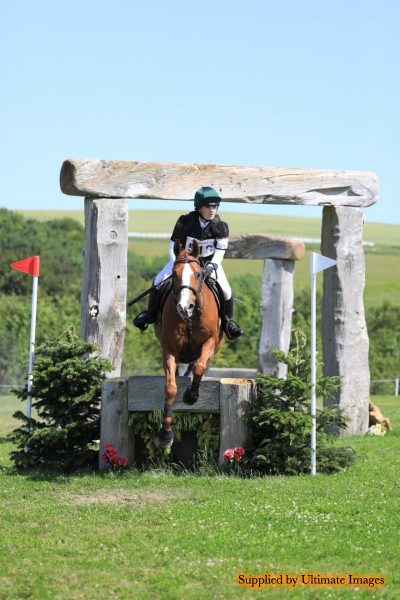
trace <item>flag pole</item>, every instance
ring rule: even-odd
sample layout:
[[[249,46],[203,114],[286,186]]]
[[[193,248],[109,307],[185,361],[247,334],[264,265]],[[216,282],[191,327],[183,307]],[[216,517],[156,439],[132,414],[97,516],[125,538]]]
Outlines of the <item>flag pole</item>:
[[[316,475],[316,282],[315,253],[311,253],[311,333],[311,416],[312,420],[311,439],[311,475]]]
[[[38,282],[40,271],[40,256],[37,255],[14,262],[10,264],[11,268],[22,272],[31,275],[33,279],[32,288],[32,304],[30,330],[29,361],[28,371],[27,392],[26,419],[26,425],[25,430],[28,435],[31,429],[32,398],[33,380],[33,372],[34,356],[35,342],[36,322],[37,302]],[[26,454],[28,451],[28,446],[26,444],[24,449]]]
[[[32,405],[33,372],[35,345],[36,323],[37,303],[38,281],[38,276],[33,276],[32,293],[32,306],[31,315],[30,334],[29,357],[27,394],[27,402],[26,413],[27,421],[26,432],[30,433]],[[25,452],[27,452],[27,447],[25,447]]]
[[[311,475],[316,475],[316,460],[317,456],[316,447],[316,440],[317,422],[316,415],[317,411],[316,402],[316,372],[317,368],[316,355],[316,274],[337,264],[336,260],[312,252],[310,258],[311,286],[311,403],[310,412],[312,420],[311,439]]]

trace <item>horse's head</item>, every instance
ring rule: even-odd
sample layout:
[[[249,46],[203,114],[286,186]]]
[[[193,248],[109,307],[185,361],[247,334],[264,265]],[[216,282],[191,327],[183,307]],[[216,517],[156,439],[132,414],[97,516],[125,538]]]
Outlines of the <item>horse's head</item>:
[[[181,247],[180,241],[175,241],[174,247],[175,261],[172,274],[172,280],[173,292],[176,300],[177,310],[180,317],[185,321],[190,320],[193,316],[197,298],[202,286],[202,271],[200,263],[198,259],[199,251],[199,245],[195,239],[190,252]]]

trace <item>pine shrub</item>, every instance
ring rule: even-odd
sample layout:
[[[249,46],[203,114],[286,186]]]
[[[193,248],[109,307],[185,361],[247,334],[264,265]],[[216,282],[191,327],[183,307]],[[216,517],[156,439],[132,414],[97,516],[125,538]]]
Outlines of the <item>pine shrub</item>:
[[[293,330],[291,349],[287,355],[279,350],[275,352],[276,357],[287,366],[287,375],[285,379],[260,374],[257,379],[257,398],[248,415],[249,431],[249,444],[247,448],[246,466],[252,470],[267,474],[293,475],[310,472],[311,452],[311,438],[312,418],[310,414],[311,390],[311,359],[306,349],[306,338],[300,329]],[[340,470],[354,461],[354,450],[349,447],[339,447],[333,443],[335,435],[326,431],[339,431],[344,428],[348,419],[337,405],[330,405],[317,411],[317,471],[330,473]],[[316,386],[317,398],[330,398],[339,385],[339,377],[323,377],[321,373],[321,364],[319,364]]]
[[[11,457],[17,467],[40,467],[70,472],[89,467],[94,467],[97,461],[98,451],[93,447],[95,440],[99,440],[101,387],[106,371],[111,370],[112,366],[107,360],[96,356],[97,347],[79,338],[71,327],[58,340],[45,342],[37,348],[33,373],[32,408],[36,410],[37,418],[32,418],[28,424],[26,416],[19,410],[13,416],[22,421],[23,425],[12,432],[11,438],[17,445],[17,449],[11,453]],[[15,392],[22,401],[27,399],[27,387]]]

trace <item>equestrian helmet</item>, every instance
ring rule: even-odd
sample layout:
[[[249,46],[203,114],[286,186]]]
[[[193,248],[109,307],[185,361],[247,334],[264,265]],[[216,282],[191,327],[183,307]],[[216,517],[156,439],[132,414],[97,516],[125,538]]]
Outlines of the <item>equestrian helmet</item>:
[[[203,186],[198,189],[195,194],[194,201],[194,206],[196,209],[206,205],[215,206],[219,207],[221,199],[220,197],[214,188],[207,186]]]

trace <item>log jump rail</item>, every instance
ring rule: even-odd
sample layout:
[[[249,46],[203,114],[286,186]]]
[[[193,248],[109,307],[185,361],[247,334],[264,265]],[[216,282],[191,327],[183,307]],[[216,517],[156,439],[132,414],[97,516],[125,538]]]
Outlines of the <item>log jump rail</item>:
[[[164,408],[164,398],[165,378],[161,376],[132,376],[134,377],[108,379],[103,384],[101,408],[101,428],[100,447],[103,448],[105,443],[111,443],[117,448],[121,456],[128,458],[128,465],[134,464],[135,456],[135,441],[132,428],[128,426],[129,415],[133,412],[148,412]],[[227,448],[244,445],[247,433],[244,416],[255,392],[255,380],[234,378],[203,378],[198,402],[190,407],[182,402],[183,394],[190,382],[190,377],[177,377],[178,392],[174,407],[174,412],[220,413],[220,442],[219,463],[223,464],[223,454]],[[104,469],[106,465],[100,456],[100,469]]]
[[[347,434],[364,434],[368,427],[369,381],[368,340],[363,302],[363,291],[365,283],[365,265],[362,245],[363,209],[377,202],[378,177],[372,172],[176,163],[71,159],[63,162],[60,177],[61,190],[66,194],[85,197],[85,220],[86,234],[82,302],[81,336],[88,341],[98,343],[102,353],[114,366],[111,377],[120,375],[126,318],[126,305],[128,222],[127,198],[191,200],[195,190],[204,184],[216,188],[224,202],[239,202],[249,204],[281,204],[322,206],[321,253],[337,261],[336,267],[323,272],[323,355],[325,376],[337,375],[342,379],[334,400],[350,415]],[[285,350],[291,321],[288,317],[294,298],[290,295],[295,257],[260,255],[254,246],[248,257],[265,258],[261,308],[263,319],[259,358],[259,371],[284,376],[271,358],[271,349],[275,347]],[[235,250],[232,242],[228,252]],[[271,313],[269,306],[275,306]]]

